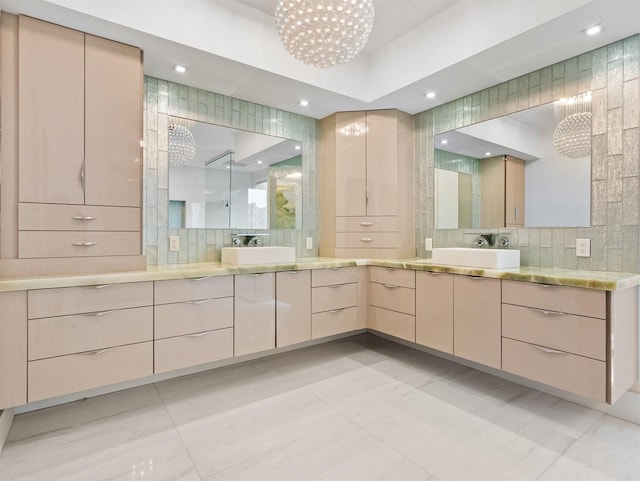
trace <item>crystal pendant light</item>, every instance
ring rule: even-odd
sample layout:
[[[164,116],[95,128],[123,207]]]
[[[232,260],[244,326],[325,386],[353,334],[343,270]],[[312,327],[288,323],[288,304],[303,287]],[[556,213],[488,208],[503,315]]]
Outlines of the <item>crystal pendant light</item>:
[[[338,64],[348,62],[363,49],[373,28],[374,12],[373,0],[280,0],[276,8],[275,17],[278,32],[285,47],[293,57],[307,64],[320,68],[326,68]]]
[[[591,155],[591,123],[592,119],[591,108],[591,92],[559,101],[564,106],[564,117],[558,124],[554,132],[553,143],[555,149],[558,154],[564,157],[571,158],[583,158]]]
[[[195,140],[189,129],[184,126],[174,123],[169,124],[169,133],[168,137],[169,143],[168,154],[169,166],[180,167],[188,164],[194,159],[196,152]]]

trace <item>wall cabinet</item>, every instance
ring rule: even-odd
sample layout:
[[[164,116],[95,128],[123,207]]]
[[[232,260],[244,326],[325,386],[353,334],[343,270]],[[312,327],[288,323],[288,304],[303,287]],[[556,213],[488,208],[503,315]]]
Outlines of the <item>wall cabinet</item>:
[[[380,258],[409,257],[415,255],[413,228],[413,123],[410,115],[396,110],[381,110],[361,112],[338,112],[320,121],[320,181],[323,186],[321,194],[323,242],[320,246],[320,254],[333,257],[363,257]]]
[[[235,357],[276,348],[275,301],[275,273],[264,273],[262,274],[235,275],[235,299],[234,350]]]
[[[480,163],[480,228],[515,227],[524,227],[525,203],[525,179],[524,172],[525,166],[523,160],[507,155],[483,159]]]
[[[454,343],[454,275],[445,273],[422,271],[424,272],[416,272],[416,343],[453,355]]]
[[[276,273],[276,346],[279,348],[310,340],[311,336],[311,270],[289,271]]]
[[[318,269],[312,271],[312,339],[314,339],[356,330],[358,325],[358,267],[344,267],[340,268]]]
[[[415,280],[415,271],[409,270],[371,266],[370,271],[369,294],[369,315],[367,321],[367,327],[408,341],[415,342],[416,329],[415,316],[416,303]]]

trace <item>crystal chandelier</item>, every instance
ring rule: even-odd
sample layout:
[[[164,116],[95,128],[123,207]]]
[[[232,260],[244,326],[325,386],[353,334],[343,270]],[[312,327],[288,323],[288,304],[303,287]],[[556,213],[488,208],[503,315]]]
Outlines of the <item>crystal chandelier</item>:
[[[169,140],[168,154],[169,166],[180,167],[190,163],[195,156],[196,152],[195,140],[189,129],[184,126],[174,123],[170,123],[169,128],[168,140]]]
[[[591,108],[591,92],[559,101],[564,111],[563,119],[558,124],[554,132],[553,143],[555,149],[558,154],[564,157],[573,158],[579,158],[586,157],[591,155],[591,123],[592,119]]]
[[[275,14],[277,30],[285,47],[293,57],[307,64],[320,68],[326,68],[338,64],[348,62],[360,52],[365,45],[372,30],[374,15],[373,0],[279,0]]]

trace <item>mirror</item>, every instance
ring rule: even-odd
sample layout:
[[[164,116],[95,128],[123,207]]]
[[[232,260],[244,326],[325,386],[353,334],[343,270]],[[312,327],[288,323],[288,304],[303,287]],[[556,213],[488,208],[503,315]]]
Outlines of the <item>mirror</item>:
[[[435,225],[437,229],[523,227],[577,227],[590,225],[591,161],[591,96],[590,92],[573,97],[436,135],[434,139],[435,183]]]
[[[252,229],[302,229],[302,167],[301,142],[171,116],[169,131],[169,228]]]

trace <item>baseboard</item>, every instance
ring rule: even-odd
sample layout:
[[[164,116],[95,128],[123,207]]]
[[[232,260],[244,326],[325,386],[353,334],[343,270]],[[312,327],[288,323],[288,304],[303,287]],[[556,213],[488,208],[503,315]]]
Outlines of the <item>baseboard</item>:
[[[14,418],[15,412],[14,408],[7,408],[0,412],[0,453],[2,452],[12,424]]]

